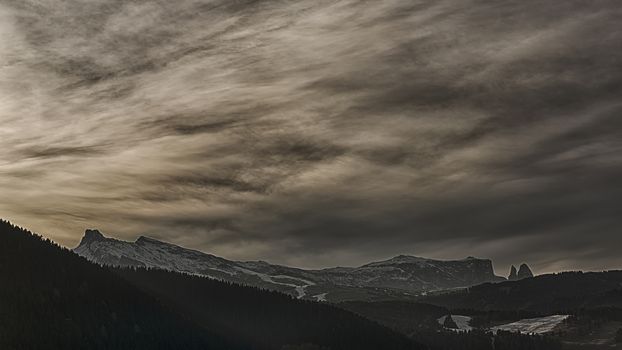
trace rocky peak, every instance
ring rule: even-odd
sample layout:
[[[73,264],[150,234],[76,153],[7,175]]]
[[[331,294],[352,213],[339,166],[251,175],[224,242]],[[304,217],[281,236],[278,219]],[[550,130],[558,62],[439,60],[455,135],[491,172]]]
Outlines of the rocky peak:
[[[513,265],[512,264],[508,278],[508,280],[513,281],[518,279],[516,267]]]
[[[106,239],[105,237],[99,230],[95,229],[88,229],[84,231],[86,232],[85,233],[79,245],[80,246],[96,241],[102,241]]]
[[[531,270],[527,264],[523,263],[520,267],[517,275],[518,279],[530,278],[534,276]]]
[[[524,279],[533,277],[533,274],[531,270],[527,264],[524,263],[519,266],[518,273],[516,267],[513,265],[511,266],[510,273],[508,277],[508,280],[512,281]]]

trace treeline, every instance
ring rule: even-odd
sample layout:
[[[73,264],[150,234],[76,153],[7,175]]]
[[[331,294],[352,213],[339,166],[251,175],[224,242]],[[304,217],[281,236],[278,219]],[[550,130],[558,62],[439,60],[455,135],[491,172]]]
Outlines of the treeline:
[[[465,332],[441,331],[427,330],[429,331],[419,331],[414,335],[420,341],[434,350],[558,350],[562,349],[562,345],[559,339],[551,336],[529,335],[500,331],[495,334],[479,330],[474,330]]]
[[[541,312],[537,312],[522,310],[511,310],[493,311],[491,310],[485,311],[469,309],[455,309],[452,313],[463,315],[468,315],[472,317],[470,325],[475,328],[488,328],[502,324],[514,322],[523,319],[536,318],[550,315]]]
[[[608,307],[610,308],[601,308],[580,310],[571,317],[565,320],[559,330],[555,331],[555,335],[563,338],[568,337],[580,338],[591,335],[605,327],[612,322],[618,322],[622,321],[622,309],[614,308]]]
[[[438,328],[438,318],[444,316],[451,312],[446,308],[428,304],[403,301],[381,301],[375,302],[353,301],[338,303],[337,306],[376,321],[411,337],[417,330],[422,329]]]
[[[599,307],[601,308],[581,309],[574,313],[578,317],[585,317],[599,320],[604,321],[622,321],[622,308],[612,307]]]

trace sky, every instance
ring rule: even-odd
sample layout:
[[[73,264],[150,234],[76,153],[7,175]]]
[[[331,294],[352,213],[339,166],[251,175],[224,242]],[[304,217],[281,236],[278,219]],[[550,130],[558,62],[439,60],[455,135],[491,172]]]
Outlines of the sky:
[[[622,268],[622,43],[622,2],[615,0],[573,1],[541,0],[381,0],[0,0],[0,216],[72,248],[77,245],[86,228],[98,228],[109,236],[129,240],[145,235],[232,259],[261,260],[301,267],[352,266],[401,254],[449,260],[473,256],[493,259],[498,274],[506,275],[510,265],[528,262],[536,273],[575,269],[596,270]]]

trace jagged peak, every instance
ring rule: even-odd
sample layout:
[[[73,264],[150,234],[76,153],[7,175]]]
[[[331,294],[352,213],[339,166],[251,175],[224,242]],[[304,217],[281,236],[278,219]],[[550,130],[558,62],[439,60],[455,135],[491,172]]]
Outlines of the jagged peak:
[[[531,270],[527,264],[526,263],[522,263],[518,269],[518,272],[514,265],[511,266],[510,273],[508,277],[508,280],[512,281],[517,280],[519,280],[532,277],[534,276]]]
[[[518,273],[517,275],[519,279],[525,278],[529,278],[534,276],[531,270],[527,264],[526,263],[522,263],[519,268]]]
[[[517,271],[515,266],[513,265],[511,265],[510,272],[507,279],[511,281],[517,279]]]
[[[79,246],[95,241],[101,241],[106,240],[106,237],[97,229],[86,229],[83,237],[80,242]]]
[[[85,237],[92,237],[105,238],[103,234],[97,229],[86,229],[85,232]]]

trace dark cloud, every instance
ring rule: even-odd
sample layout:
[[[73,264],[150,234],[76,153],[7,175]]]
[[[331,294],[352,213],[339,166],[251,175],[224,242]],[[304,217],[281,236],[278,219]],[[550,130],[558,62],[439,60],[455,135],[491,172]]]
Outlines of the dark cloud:
[[[95,156],[102,153],[102,151],[95,147],[89,146],[77,146],[73,147],[33,147],[19,151],[22,158],[49,158],[78,156],[81,157],[90,157]]]
[[[353,0],[239,1],[186,0],[176,1],[0,1],[0,190],[5,196],[0,209],[7,218],[47,234],[65,245],[75,245],[85,227],[97,227],[127,239],[146,234],[230,258],[259,259],[310,267],[357,264],[402,253],[454,259],[472,255],[494,258],[502,274],[508,265],[528,261],[540,272],[572,268],[596,269],[621,267],[618,198],[622,197],[622,118],[622,57],[619,1],[413,1],[391,0],[371,2]]]

